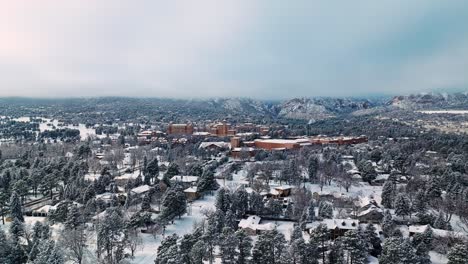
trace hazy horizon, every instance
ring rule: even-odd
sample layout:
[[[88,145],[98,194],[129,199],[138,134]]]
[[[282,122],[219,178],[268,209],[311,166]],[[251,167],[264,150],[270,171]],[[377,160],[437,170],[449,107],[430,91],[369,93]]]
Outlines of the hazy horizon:
[[[45,0],[36,2],[24,1],[3,1],[0,16],[0,97],[61,98],[123,97],[140,98],[196,99],[213,98],[246,98],[280,100],[301,97],[346,97],[387,96],[444,90],[466,91],[468,87],[468,26],[468,2],[461,0],[444,1],[428,0],[405,1],[401,0],[342,2],[338,3],[322,0],[310,1],[302,0],[289,3],[277,0],[269,1],[226,0],[221,2],[212,0],[192,1],[112,1],[69,1]]]

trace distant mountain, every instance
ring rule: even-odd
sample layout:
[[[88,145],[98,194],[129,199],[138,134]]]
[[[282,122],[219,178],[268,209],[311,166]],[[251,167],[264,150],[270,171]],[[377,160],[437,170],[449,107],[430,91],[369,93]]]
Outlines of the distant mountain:
[[[238,120],[250,119],[254,120],[277,119],[318,120],[324,119],[339,115],[370,109],[381,104],[375,100],[344,98],[298,98],[289,100],[272,102],[243,98],[185,99],[139,98],[104,97],[102,98],[43,99],[23,98],[0,98],[0,110],[7,115],[24,116],[32,115],[37,116],[63,117],[69,119],[83,119],[92,115],[97,119],[109,121],[119,116],[122,120],[136,119],[159,120],[176,120],[181,122],[212,119],[223,119],[228,118]],[[84,117],[80,118],[82,113]]]
[[[397,96],[392,99],[389,103],[389,105],[402,109],[412,110],[423,109],[453,109],[457,108],[460,109],[468,109],[468,93],[455,93],[451,94],[445,93],[429,93],[419,94],[404,96]]]
[[[348,114],[357,111],[371,108],[376,106],[379,104],[366,99],[340,98],[300,98],[285,101],[277,106],[278,112],[278,117],[293,119],[316,120],[324,119],[343,114]]]

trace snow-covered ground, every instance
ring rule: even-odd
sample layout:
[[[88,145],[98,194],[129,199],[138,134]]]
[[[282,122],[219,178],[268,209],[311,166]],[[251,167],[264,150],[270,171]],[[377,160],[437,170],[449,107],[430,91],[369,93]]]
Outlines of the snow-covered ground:
[[[193,202],[189,208],[189,212],[181,217],[181,219],[175,219],[173,224],[166,226],[165,236],[170,235],[175,233],[180,236],[187,234],[193,231],[194,224],[202,221],[204,217],[203,212],[215,209],[214,204],[215,199],[215,195],[210,195],[202,198]],[[144,245],[143,249],[135,253],[135,258],[129,262],[137,264],[142,264],[153,263],[156,257],[157,253],[157,249],[161,243],[163,237],[159,234],[155,239],[152,234],[142,234],[142,237]]]

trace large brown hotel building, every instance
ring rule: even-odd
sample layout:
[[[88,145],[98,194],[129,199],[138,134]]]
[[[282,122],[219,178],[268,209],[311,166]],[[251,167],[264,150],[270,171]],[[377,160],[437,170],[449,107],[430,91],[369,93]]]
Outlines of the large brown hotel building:
[[[168,129],[168,134],[181,134],[188,135],[193,134],[194,130],[192,125],[190,124],[169,124]]]

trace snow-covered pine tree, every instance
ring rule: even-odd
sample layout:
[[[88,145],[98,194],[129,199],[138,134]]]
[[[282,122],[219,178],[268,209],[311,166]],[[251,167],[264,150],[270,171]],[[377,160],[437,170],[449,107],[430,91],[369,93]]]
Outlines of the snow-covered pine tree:
[[[322,256],[322,260],[323,264],[325,262],[326,254],[326,244],[327,242],[330,238],[330,232],[324,224],[320,224],[311,232],[310,236],[310,240],[315,242],[319,246],[319,250]]]
[[[76,205],[72,205],[68,211],[67,217],[65,223],[65,228],[68,229],[75,229],[80,226],[84,223],[81,213]]]
[[[328,219],[333,217],[333,208],[331,204],[327,202],[320,202],[319,207],[318,213],[319,217]]]
[[[227,227],[223,229],[221,236],[220,242],[221,262],[224,264],[233,264],[237,263],[238,256],[238,252],[236,249],[237,239],[232,228]]]
[[[382,198],[381,204],[385,207],[389,209],[392,209],[393,207],[393,203],[396,191],[395,188],[395,182],[393,182],[389,177],[385,183],[384,183],[381,196]]]
[[[416,195],[415,199],[414,200],[414,206],[413,204],[414,210],[418,213],[426,213],[427,209],[427,202],[426,198],[425,193],[423,190],[419,190]]]
[[[203,240],[200,240],[196,242],[191,249],[190,254],[189,254],[191,262],[189,263],[198,264],[203,264],[203,259],[206,255],[206,247],[207,247]]]
[[[252,252],[252,262],[258,264],[268,264],[275,263],[276,255],[275,248],[275,241],[274,241],[276,234],[274,231],[268,231],[261,233],[258,237],[257,241],[254,246]]]
[[[342,239],[345,252],[347,256],[351,263],[356,264],[364,264],[367,257],[367,253],[365,241],[357,230],[351,230],[346,232]]]
[[[14,263],[10,261],[11,254],[13,249],[11,244],[2,228],[0,226],[0,241],[2,241],[0,244],[0,263]]]
[[[302,237],[290,242],[292,243],[290,245],[288,250],[283,251],[288,252],[291,257],[291,262],[289,263],[306,264],[318,264],[317,255],[317,251],[316,244],[314,243],[306,243]]]
[[[151,199],[149,193],[146,193],[143,197],[141,206],[141,210],[143,211],[147,211],[151,210]]]
[[[411,245],[408,241],[400,237],[390,237],[385,240],[382,248],[382,252],[379,258],[379,264],[412,264],[417,263],[418,260],[414,250]]]
[[[455,244],[450,250],[447,256],[448,260],[449,260],[447,264],[468,264],[468,249],[467,245],[461,244]]]
[[[318,159],[314,156],[311,156],[308,161],[308,171],[309,181],[313,183],[317,182],[317,173],[319,165]]]
[[[234,230],[238,227],[237,226],[236,217],[234,213],[229,209],[226,213],[224,219],[225,219],[224,224],[225,227],[228,227]]]
[[[391,236],[392,233],[395,228],[395,224],[394,222],[391,214],[390,211],[386,210],[384,213],[384,217],[382,221],[382,228],[383,234],[387,237]]]
[[[336,239],[331,245],[330,250],[328,254],[328,263],[339,264],[346,264],[343,247],[342,243],[340,239]]]
[[[381,250],[381,240],[377,234],[375,226],[372,224],[368,224],[363,232],[363,234],[367,243],[368,253],[373,256],[376,257],[380,256]]]
[[[19,195],[14,191],[11,196],[10,201],[10,215],[12,219],[17,219],[22,222],[24,222],[24,220],[21,203]]]
[[[290,241],[291,243],[296,240],[300,238],[303,238],[303,234],[301,228],[297,225],[295,225],[293,229],[293,232],[292,232]]]
[[[14,240],[18,241],[20,237],[24,236],[25,232],[24,228],[24,224],[17,218],[14,218],[13,222],[10,224],[9,231],[10,234]]]
[[[25,251],[20,243],[20,241],[18,240],[13,239],[12,243],[11,244],[11,249],[9,257],[8,255],[9,262],[5,262],[14,264],[19,263],[24,263],[26,262],[28,257],[27,256]]]
[[[168,264],[168,260],[172,257],[171,255],[175,253],[177,256],[177,242],[179,238],[177,234],[173,234],[164,238],[159,247],[158,246],[158,251],[157,256],[155,260],[155,264]]]
[[[219,186],[216,181],[214,177],[214,173],[211,170],[207,169],[203,172],[203,173],[201,177],[199,179],[197,185],[198,190],[200,193],[204,193],[209,191],[216,190]]]
[[[244,216],[248,209],[248,203],[249,199],[248,197],[248,193],[246,192],[244,187],[241,187],[234,192],[233,199],[233,205],[232,209],[238,218],[242,218]]]
[[[310,201],[310,203],[307,209],[307,222],[312,222],[316,219],[315,210],[314,202],[312,201]]]
[[[411,214],[411,206],[409,200],[406,196],[402,194],[398,194],[395,201],[395,214],[399,216],[405,217]]]
[[[252,248],[252,239],[247,235],[243,229],[239,229],[241,230],[236,231],[235,235],[237,239],[237,246],[239,253],[237,261],[238,264],[244,264],[248,263],[248,258],[250,257]]]
[[[157,183],[159,174],[159,166],[157,157],[156,156],[153,160],[148,163],[147,168],[147,173],[150,177],[150,179],[154,182],[152,183]]]
[[[430,264],[432,263],[430,259],[428,246],[424,243],[421,243],[416,246],[416,252],[415,252],[418,263],[419,264]]]

